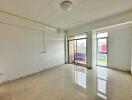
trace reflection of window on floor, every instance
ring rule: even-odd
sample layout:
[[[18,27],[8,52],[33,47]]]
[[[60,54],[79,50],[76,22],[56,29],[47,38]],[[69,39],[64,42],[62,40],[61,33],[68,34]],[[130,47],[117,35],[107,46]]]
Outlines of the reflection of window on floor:
[[[105,100],[107,100],[107,97],[104,95],[100,93],[97,93],[98,96]]]
[[[106,94],[106,81],[101,79],[98,79],[98,92],[100,92],[104,94]]]
[[[98,67],[97,68],[97,79],[98,77],[97,82],[97,95],[102,98],[102,99],[107,100],[106,91],[106,87],[107,81],[106,83],[107,79],[107,69],[106,68]]]
[[[98,67],[97,65],[97,78],[98,78],[102,79],[107,80],[107,68],[102,67]]]
[[[76,70],[75,73],[75,84],[76,84],[84,88],[86,88],[86,73],[84,73],[80,71]]]

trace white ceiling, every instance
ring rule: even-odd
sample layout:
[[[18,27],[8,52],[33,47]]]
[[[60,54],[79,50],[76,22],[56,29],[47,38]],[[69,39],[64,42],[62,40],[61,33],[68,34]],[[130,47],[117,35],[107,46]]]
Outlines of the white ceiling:
[[[65,0],[0,0],[0,10],[3,10],[8,12],[14,14],[28,18],[53,26],[64,29],[70,29],[74,27],[82,24],[85,23],[94,22],[92,21],[98,20],[102,18],[108,17],[112,15],[113,15],[132,9],[132,0],[71,0],[73,3],[73,8],[72,10],[68,12],[64,11],[60,8],[60,3]]]

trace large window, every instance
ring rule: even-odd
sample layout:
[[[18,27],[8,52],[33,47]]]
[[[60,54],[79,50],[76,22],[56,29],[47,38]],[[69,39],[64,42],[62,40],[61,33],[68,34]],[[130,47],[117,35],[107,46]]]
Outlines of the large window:
[[[76,48],[75,59],[76,64],[77,63],[81,63],[86,64],[86,39],[80,39],[76,41],[77,45],[76,43]]]
[[[108,32],[103,32],[105,33],[97,33],[97,65],[102,66],[107,66],[107,59],[108,61],[107,57],[108,53],[107,51],[108,47],[107,49],[108,45],[107,42],[108,44]]]

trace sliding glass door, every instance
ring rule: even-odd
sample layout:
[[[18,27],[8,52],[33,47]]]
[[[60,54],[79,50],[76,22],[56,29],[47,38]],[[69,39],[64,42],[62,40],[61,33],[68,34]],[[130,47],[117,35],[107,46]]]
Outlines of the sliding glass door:
[[[70,40],[68,40],[68,57],[69,63],[84,64],[86,64],[86,35],[84,36],[77,36],[73,38]]]

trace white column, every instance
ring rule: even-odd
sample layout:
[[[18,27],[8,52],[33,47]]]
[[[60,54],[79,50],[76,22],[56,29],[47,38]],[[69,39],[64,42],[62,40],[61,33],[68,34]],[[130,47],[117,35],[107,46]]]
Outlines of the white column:
[[[68,44],[67,41],[68,43],[67,39],[67,35],[65,34],[64,38],[64,42],[65,54],[65,63],[68,63],[68,46],[67,48]]]
[[[93,68],[96,68],[96,50],[97,46],[96,48],[96,41],[97,43],[96,38],[96,32],[94,31],[92,31],[92,64]]]
[[[92,31],[88,32],[87,33],[87,47],[86,45],[87,49],[86,47],[87,51],[86,53],[87,55],[87,66],[88,68],[92,68]]]

